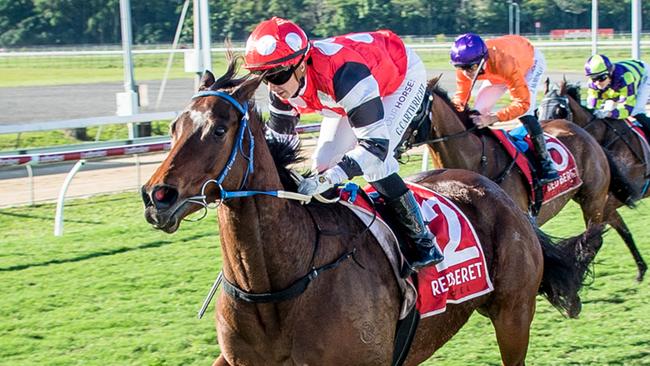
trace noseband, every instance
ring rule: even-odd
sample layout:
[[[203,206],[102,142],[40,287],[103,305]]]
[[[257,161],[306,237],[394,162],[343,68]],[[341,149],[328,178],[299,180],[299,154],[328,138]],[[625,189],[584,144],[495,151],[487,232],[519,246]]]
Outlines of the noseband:
[[[571,111],[568,97],[555,94],[555,96],[544,97],[544,99],[540,102],[539,113],[539,119],[550,119],[559,118],[555,114],[555,110],[557,106],[561,107],[566,111],[567,115],[565,118],[570,121],[574,120]]]

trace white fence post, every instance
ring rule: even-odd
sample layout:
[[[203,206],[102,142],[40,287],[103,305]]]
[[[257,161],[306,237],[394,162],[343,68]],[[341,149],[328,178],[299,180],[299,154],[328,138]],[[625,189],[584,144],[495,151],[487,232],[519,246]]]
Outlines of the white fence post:
[[[138,154],[134,154],[135,161],[136,175],[136,181],[137,179],[136,185],[137,183],[136,189],[140,189],[141,185],[141,172],[140,159]]]
[[[421,171],[423,172],[428,170],[429,151],[428,147],[425,146],[424,152],[423,152],[422,156]]]
[[[73,167],[66,177],[64,182],[61,188],[58,199],[57,204],[55,220],[54,236],[63,236],[63,212],[65,195],[69,185],[72,179],[79,169],[84,165],[86,161],[82,159],[78,161]]]
[[[32,168],[30,164],[26,164],[26,168],[28,176],[29,202],[29,206],[34,205],[34,197],[33,176],[33,172]]]

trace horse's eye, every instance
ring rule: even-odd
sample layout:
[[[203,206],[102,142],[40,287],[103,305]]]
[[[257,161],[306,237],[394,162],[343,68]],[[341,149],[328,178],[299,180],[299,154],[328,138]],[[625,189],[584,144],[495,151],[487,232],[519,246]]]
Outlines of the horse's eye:
[[[214,130],[214,134],[219,137],[223,136],[226,132],[227,131],[226,127],[222,126],[216,126]]]

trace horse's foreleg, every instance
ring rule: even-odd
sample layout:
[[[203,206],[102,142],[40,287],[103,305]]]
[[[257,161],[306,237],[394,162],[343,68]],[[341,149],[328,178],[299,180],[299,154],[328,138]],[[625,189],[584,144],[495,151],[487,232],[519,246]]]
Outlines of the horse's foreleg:
[[[212,366],[230,366],[230,365],[225,359],[222,354],[213,362]]]
[[[647,265],[640,253],[636,245],[632,235],[622,218],[618,212],[614,210],[608,217],[608,222],[617,232],[621,237],[630,251],[634,259],[637,266],[638,272],[636,280],[640,282],[642,281],[647,270]]]

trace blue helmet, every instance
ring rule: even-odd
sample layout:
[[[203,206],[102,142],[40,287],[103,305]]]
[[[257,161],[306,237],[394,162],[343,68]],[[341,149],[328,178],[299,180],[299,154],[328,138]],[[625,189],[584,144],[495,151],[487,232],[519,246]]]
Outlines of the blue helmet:
[[[455,66],[471,65],[480,63],[482,59],[487,56],[488,49],[485,43],[478,34],[468,33],[458,36],[455,40],[450,52],[450,56],[452,65]]]

